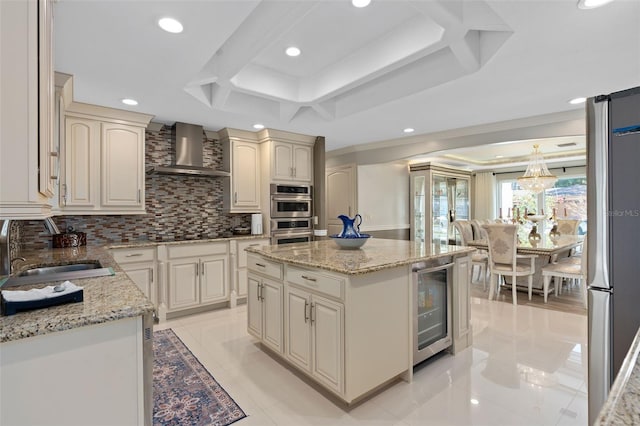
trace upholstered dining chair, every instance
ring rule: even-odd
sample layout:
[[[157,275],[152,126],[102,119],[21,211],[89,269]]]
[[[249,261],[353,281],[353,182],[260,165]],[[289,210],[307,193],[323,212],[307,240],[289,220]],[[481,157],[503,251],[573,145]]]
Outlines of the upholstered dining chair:
[[[472,219],[470,222],[472,226],[473,232],[473,236],[475,240],[485,239],[486,237],[483,230],[481,225],[491,223],[487,220],[477,219]]]
[[[472,265],[472,278],[474,266],[478,266],[479,271],[478,280],[482,275],[483,288],[486,292],[487,286],[486,278],[488,267],[488,254],[476,251],[471,255]],[[457,220],[452,223],[460,236],[462,246],[468,246],[469,241],[473,240],[473,232],[471,223],[466,220]]]
[[[561,235],[577,235],[580,222],[579,220],[571,219],[557,219],[557,228]]]
[[[517,254],[517,225],[511,224],[487,224],[482,227],[486,232],[489,254],[489,262],[488,262],[490,274],[489,293],[489,300],[493,299],[494,291],[499,293],[501,277],[510,276],[512,280],[512,296],[513,304],[517,306],[517,295],[516,291],[517,277],[524,276],[528,276],[528,297],[530,301],[532,296],[533,275],[535,272],[535,259],[538,255],[527,255]]]
[[[554,290],[556,298],[559,295],[563,279],[572,279],[578,281],[581,288],[583,298],[583,302],[585,309],[587,306],[587,288],[586,284],[587,264],[587,240],[585,236],[582,247],[580,262],[577,263],[570,258],[558,261],[557,263],[550,263],[542,268],[544,299],[545,304],[547,301],[547,294],[552,277],[554,280]]]

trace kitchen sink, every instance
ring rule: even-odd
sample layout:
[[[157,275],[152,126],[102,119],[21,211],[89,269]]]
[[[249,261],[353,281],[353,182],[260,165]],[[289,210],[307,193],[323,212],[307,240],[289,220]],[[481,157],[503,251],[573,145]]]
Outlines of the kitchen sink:
[[[11,277],[0,279],[0,288],[5,289],[11,287],[29,284],[47,283],[52,284],[58,283],[67,280],[73,280],[107,276],[111,276],[115,274],[114,270],[110,267],[103,267],[98,260],[79,263],[64,265],[41,266],[23,271]]]
[[[27,276],[47,275],[48,274],[68,272],[75,271],[80,271],[96,269],[102,268],[102,266],[98,261],[93,263],[80,263],[64,265],[50,266],[44,266],[26,270],[21,272],[16,275],[20,277]]]

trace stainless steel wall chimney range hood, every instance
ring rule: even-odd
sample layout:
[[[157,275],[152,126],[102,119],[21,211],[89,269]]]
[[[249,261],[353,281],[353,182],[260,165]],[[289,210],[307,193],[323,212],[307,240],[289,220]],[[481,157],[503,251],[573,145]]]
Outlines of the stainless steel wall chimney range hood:
[[[219,177],[228,177],[231,173],[203,166],[203,126],[177,122],[172,127],[172,135],[171,142],[174,148],[175,156],[173,164],[165,166],[151,166],[146,169],[147,173],[189,175]]]

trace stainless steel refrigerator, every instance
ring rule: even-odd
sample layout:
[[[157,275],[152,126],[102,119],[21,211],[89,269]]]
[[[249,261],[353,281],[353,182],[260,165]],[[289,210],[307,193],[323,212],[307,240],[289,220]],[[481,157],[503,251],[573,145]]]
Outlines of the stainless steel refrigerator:
[[[595,421],[640,325],[640,87],[588,99],[586,108],[587,116],[587,139],[588,273],[588,381],[589,425]]]

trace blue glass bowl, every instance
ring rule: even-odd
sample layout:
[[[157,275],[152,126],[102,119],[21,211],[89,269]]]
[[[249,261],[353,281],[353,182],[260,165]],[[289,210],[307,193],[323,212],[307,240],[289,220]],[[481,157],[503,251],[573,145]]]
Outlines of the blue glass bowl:
[[[372,235],[361,233],[359,237],[339,237],[338,234],[329,235],[333,240],[340,248],[345,249],[357,249],[363,246],[366,242]]]

